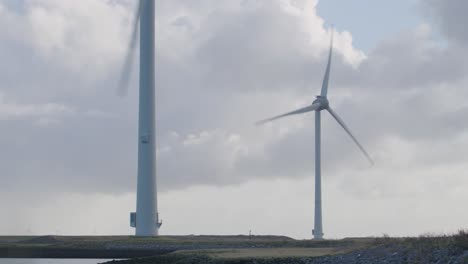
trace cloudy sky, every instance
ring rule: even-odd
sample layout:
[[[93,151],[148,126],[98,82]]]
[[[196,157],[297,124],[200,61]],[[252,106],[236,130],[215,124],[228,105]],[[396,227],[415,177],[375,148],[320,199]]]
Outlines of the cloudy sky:
[[[310,238],[313,225],[314,157],[313,115],[296,116],[261,127],[254,126],[254,121],[310,104],[319,91],[325,67],[331,25],[336,24],[335,50],[329,94],[331,104],[371,154],[376,164],[371,168],[350,139],[328,114],[323,116],[323,180],[324,234],[330,238],[389,234],[397,236],[450,232],[467,227],[468,149],[468,94],[466,73],[468,66],[467,2],[463,0],[403,0],[391,1],[359,0],[350,1],[332,0],[157,0],[156,5],[157,29],[157,108],[159,213],[164,222],[160,234],[245,234],[249,233],[286,235],[298,238]],[[130,31],[134,2],[122,0],[0,0],[0,210],[0,234],[132,234],[128,214],[135,209],[138,78],[135,74],[127,97],[116,96],[116,89]]]

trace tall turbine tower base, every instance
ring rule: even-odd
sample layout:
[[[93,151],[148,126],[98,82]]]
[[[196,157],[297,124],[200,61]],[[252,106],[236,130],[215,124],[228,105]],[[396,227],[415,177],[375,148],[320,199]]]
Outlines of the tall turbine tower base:
[[[136,214],[136,236],[157,236],[159,232],[159,223],[157,205],[156,166],[156,145],[155,122],[155,0],[141,0],[140,35],[140,55],[139,110],[138,147],[137,203]]]
[[[321,118],[320,109],[315,111],[315,205],[314,224],[314,228],[312,232],[315,240],[319,240],[323,239],[322,216],[322,211],[321,188]]]

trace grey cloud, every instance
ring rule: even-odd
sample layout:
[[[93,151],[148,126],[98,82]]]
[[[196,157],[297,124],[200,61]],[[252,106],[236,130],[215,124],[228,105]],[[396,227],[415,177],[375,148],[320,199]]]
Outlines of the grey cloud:
[[[430,29],[423,27],[402,33],[397,36],[379,43],[376,48],[371,51],[367,60],[361,65],[358,74],[360,75],[356,79],[362,84],[370,86],[374,89],[380,89],[386,87],[394,91],[406,91],[417,86],[421,88],[442,83],[453,82],[462,79],[467,67],[464,56],[460,56],[461,50],[456,47],[445,48],[432,39]]]
[[[468,8],[468,2],[461,0],[423,0],[422,3],[423,9],[423,13],[427,14],[429,18],[437,25],[443,35],[463,45],[466,45],[468,41],[468,34],[465,27],[468,21],[466,15],[466,11]]]
[[[170,190],[200,184],[235,184],[259,177],[305,177],[313,174],[313,115],[276,123],[271,130],[255,128],[252,123],[258,119],[293,109],[298,102],[310,103],[318,92],[323,74],[328,38],[318,19],[319,29],[315,35],[303,31],[297,17],[283,11],[276,1],[267,1],[245,6],[245,1],[171,1],[158,1],[157,88],[158,177],[160,191]],[[52,126],[39,126],[27,120],[8,120],[0,123],[4,135],[0,141],[3,150],[0,159],[6,182],[0,187],[22,191],[38,188],[64,191],[119,193],[133,191],[136,180],[136,147],[137,89],[135,78],[128,97],[122,99],[114,96],[119,70],[119,50],[126,46],[126,42],[108,44],[118,46],[115,52],[99,59],[106,67],[90,68],[89,55],[98,52],[77,50],[77,71],[64,66],[62,61],[43,56],[32,41],[25,42],[7,34],[1,35],[0,52],[4,59],[0,66],[0,72],[7,72],[0,86],[5,97],[22,104],[38,104],[46,102],[57,102],[76,110],[79,114],[62,118],[61,122]],[[346,59],[346,51],[338,48],[333,63],[330,97],[333,106],[363,143],[379,159],[382,155],[377,147],[388,137],[412,140],[442,142],[446,137],[457,137],[466,126],[461,120],[467,111],[463,107],[442,111],[436,109],[450,109],[450,98],[468,96],[463,88],[466,81],[463,75],[466,67],[461,45],[452,50],[435,45],[430,34],[422,34],[419,29],[410,29],[405,33],[389,37],[370,52],[360,66],[351,66]],[[345,133],[328,117],[324,117],[324,167],[327,177],[335,177],[346,168],[355,172],[356,165],[366,167],[366,162]],[[121,13],[106,12],[119,28],[131,12],[126,3]],[[104,38],[125,40],[125,33],[115,29],[102,32]],[[278,136],[277,131],[287,128],[291,130],[284,136]],[[323,38],[325,43],[321,45],[310,43]],[[388,173],[393,168],[384,168],[382,173]],[[84,114],[89,112],[100,113],[96,116]],[[442,161],[450,157],[440,157]]]

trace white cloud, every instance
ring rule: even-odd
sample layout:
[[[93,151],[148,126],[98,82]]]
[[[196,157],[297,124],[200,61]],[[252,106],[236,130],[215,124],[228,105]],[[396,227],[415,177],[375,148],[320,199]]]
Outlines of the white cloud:
[[[127,46],[127,37],[130,31],[128,20],[133,14],[132,10],[118,4],[106,1],[82,0],[72,4],[68,1],[52,0],[44,1],[31,1],[28,7],[26,20],[32,35],[32,47],[37,48],[46,60],[55,60],[72,69],[77,71],[84,76],[88,76],[96,70],[107,72],[110,65],[120,63],[119,57]]]
[[[74,109],[63,104],[57,103],[30,104],[26,103],[22,104],[17,102],[8,100],[5,95],[0,92],[0,120],[23,119],[28,118],[32,118],[37,120],[38,122],[43,123],[47,120],[55,120],[55,119],[72,115],[76,112]]]

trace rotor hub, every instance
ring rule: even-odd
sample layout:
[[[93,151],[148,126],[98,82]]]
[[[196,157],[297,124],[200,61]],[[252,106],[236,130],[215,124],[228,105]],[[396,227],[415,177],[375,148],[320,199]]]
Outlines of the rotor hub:
[[[318,109],[316,110],[319,111],[320,111],[328,108],[329,106],[329,102],[327,98],[322,96],[317,96],[317,99],[313,101],[313,104],[318,104],[320,105]]]

